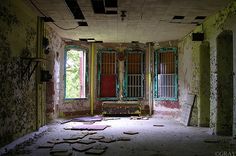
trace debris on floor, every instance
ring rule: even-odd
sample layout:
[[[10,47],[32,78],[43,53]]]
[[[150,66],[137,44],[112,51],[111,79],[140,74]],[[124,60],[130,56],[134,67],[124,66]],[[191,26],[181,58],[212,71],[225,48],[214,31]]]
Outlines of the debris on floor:
[[[38,148],[53,148],[54,144],[50,143],[46,143],[39,145]]]
[[[132,116],[131,115],[130,120],[149,120],[150,117],[148,116]]]
[[[132,116],[131,115],[130,120],[141,120],[143,118],[139,116]]]
[[[96,122],[83,122],[83,124],[88,125],[94,124]]]
[[[114,117],[106,117],[102,119],[105,121],[112,120],[120,120],[120,118]]]
[[[89,131],[88,132],[84,131],[81,133],[84,134],[87,136],[88,135],[92,135],[97,134],[97,132]]]
[[[82,139],[88,135],[89,134],[80,134],[78,135],[71,135],[73,136],[63,138],[63,140],[75,140]]]
[[[156,124],[152,126],[156,127],[164,127],[164,125],[160,124]]]
[[[218,139],[213,138],[211,139],[205,139],[204,142],[207,143],[219,143],[221,141]]]
[[[109,138],[102,138],[104,139],[100,139],[99,142],[108,143],[115,142],[116,140],[117,139]]]
[[[75,118],[61,122],[61,124],[64,124],[70,122],[93,122],[102,121],[103,119],[103,117],[101,116],[89,116],[91,117],[87,116],[89,117],[83,117]]]
[[[80,141],[78,140],[66,140],[65,143],[74,144],[74,143],[78,143]]]
[[[105,150],[97,149],[93,149],[93,148],[85,152],[87,154],[94,154],[99,155],[105,152]]]
[[[73,144],[71,145],[73,149],[77,151],[82,152],[86,151],[92,148],[94,148],[90,145],[86,145],[80,144],[75,143],[77,144]]]
[[[72,153],[72,146],[71,148],[70,144],[66,143],[61,143],[63,144],[59,144],[53,145],[55,146],[51,149],[50,154],[57,155],[67,155],[71,153]]]
[[[132,140],[128,137],[125,137],[121,136],[123,137],[119,137],[115,140],[120,141],[128,141]]]
[[[89,139],[96,140],[100,140],[106,137],[102,136],[92,136],[90,137],[89,138]]]
[[[53,156],[71,156],[72,154],[72,150],[68,150],[70,151],[62,152],[56,152],[50,154]]]
[[[96,131],[103,130],[107,128],[107,127],[111,127],[107,125],[79,125],[71,128],[64,129],[67,130],[88,130],[91,131],[89,130]]]
[[[132,135],[139,134],[139,132],[133,131],[127,131],[122,133],[125,133],[123,134]]]
[[[92,147],[94,149],[104,150],[108,148],[108,147],[102,144],[98,144]]]
[[[93,140],[92,140],[79,140],[78,143],[85,144],[92,144],[97,142]]]
[[[56,144],[66,143],[67,142],[61,139],[57,139],[59,138],[55,139],[52,139],[48,141],[47,142],[47,143]]]

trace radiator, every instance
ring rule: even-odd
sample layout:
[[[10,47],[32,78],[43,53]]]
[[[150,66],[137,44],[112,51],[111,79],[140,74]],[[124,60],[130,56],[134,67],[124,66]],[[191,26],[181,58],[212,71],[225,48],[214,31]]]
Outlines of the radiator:
[[[103,115],[141,115],[141,103],[136,101],[132,102],[134,101],[126,101],[118,102],[110,101],[106,101],[108,102],[103,102],[102,105],[102,111]]]

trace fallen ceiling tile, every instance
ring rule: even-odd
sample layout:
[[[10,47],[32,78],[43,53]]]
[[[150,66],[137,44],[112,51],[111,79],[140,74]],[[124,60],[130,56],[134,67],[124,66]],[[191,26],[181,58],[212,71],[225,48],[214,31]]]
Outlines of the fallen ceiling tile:
[[[87,151],[86,150],[85,154],[95,154],[99,155],[105,152],[105,150],[95,149],[91,149]]]
[[[106,137],[102,136],[92,136],[90,137],[89,138],[89,139],[96,140],[100,140]]]
[[[94,149],[104,150],[108,148],[108,147],[102,144],[98,144],[92,147]]]
[[[132,140],[128,137],[125,137],[121,136],[123,137],[119,137],[118,136],[117,141],[128,141]]]
[[[110,126],[107,125],[81,125],[73,127],[72,126],[71,130],[103,130],[107,128],[108,127]]]
[[[81,134],[79,135],[74,135],[67,137],[63,138],[63,140],[73,140],[82,139],[88,135],[85,134]]]
[[[73,149],[77,151],[82,152],[86,151],[92,148],[92,146],[90,145],[77,144],[73,144],[71,145]]]
[[[47,143],[58,144],[65,143],[65,141],[61,139],[52,139],[46,142],[49,142]]]
[[[139,132],[133,131],[127,131],[122,133],[125,133],[123,134],[132,135],[139,134]]]
[[[152,126],[156,127],[164,127],[164,125],[158,124],[156,124]]]
[[[89,131],[91,132],[82,132],[82,134],[88,135],[92,135],[97,134],[97,132],[93,132]]]
[[[97,142],[93,140],[92,140],[79,140],[78,143],[85,144],[92,144]]]
[[[54,144],[50,143],[46,143],[39,145],[38,148],[53,148]]]
[[[50,154],[59,153],[66,153],[71,150],[73,149],[71,148],[70,144],[66,143],[61,143],[63,144],[59,144],[53,145],[55,146],[51,149]]]
[[[116,139],[110,138],[104,138],[98,141],[100,142],[107,143],[111,143],[116,141]]]

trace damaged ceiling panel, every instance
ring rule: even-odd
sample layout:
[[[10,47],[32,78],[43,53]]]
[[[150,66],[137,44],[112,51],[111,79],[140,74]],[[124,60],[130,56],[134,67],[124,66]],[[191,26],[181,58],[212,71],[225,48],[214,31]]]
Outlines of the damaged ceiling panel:
[[[181,0],[179,1],[173,0],[98,0],[35,0],[36,4],[47,16],[52,18],[59,26],[66,28],[76,27],[79,23],[79,27],[73,30],[65,31],[57,27],[52,23],[47,23],[56,30],[61,37],[68,39],[77,40],[80,38],[94,38],[97,40],[101,40],[105,42],[127,42],[136,41],[143,42],[162,41],[180,39],[196,27],[196,25],[204,21],[203,17],[211,15],[226,6],[230,0],[187,0]],[[173,19],[174,16],[184,16],[184,19]],[[121,18],[121,11],[126,11],[123,20]],[[132,28],[129,27],[135,23],[137,25]],[[198,15],[199,17],[195,19]]]

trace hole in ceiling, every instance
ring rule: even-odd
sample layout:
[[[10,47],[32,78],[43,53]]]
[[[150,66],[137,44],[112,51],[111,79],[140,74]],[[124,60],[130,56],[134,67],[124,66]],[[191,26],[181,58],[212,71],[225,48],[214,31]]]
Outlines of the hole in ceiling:
[[[95,41],[95,43],[103,43],[103,41]]]
[[[106,14],[117,14],[117,11],[115,10],[108,10],[107,9]]]
[[[79,38],[80,41],[87,41],[87,39],[85,38]]]
[[[87,22],[81,21],[78,22],[79,26],[88,26]]]
[[[117,0],[105,0],[105,7],[116,7],[117,9]]]
[[[40,17],[43,18],[44,22],[54,22],[54,20],[50,17]]]
[[[93,38],[87,38],[87,40],[96,40]]]
[[[205,16],[196,16],[195,19],[198,20],[203,20],[207,17]]]
[[[67,5],[71,11],[74,17],[74,19],[80,19],[84,20],[85,18],[77,2],[77,0],[65,0],[65,1]]]
[[[87,38],[87,42],[95,42],[95,39],[93,38]]]
[[[91,0],[92,5],[94,13],[99,14],[104,14],[105,13],[105,9],[104,5],[103,0]]]
[[[186,17],[184,16],[174,16],[173,19],[184,19]]]

